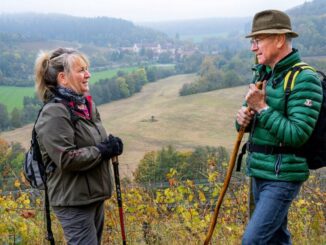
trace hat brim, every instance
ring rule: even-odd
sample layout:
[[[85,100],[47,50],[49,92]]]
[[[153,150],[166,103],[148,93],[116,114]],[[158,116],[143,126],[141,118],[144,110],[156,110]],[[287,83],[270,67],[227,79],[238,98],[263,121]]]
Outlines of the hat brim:
[[[293,38],[299,37],[298,36],[298,34],[288,29],[266,29],[268,30],[264,30],[253,32],[244,37],[248,38],[262,34],[288,34]]]

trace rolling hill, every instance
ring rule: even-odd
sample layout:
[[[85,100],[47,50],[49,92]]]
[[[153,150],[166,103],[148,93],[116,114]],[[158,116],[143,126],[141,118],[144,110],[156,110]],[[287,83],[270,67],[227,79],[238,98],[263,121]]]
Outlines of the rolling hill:
[[[233,36],[236,32],[239,35],[244,35],[245,31],[250,27],[250,23],[251,17],[235,17],[229,18],[221,17],[217,18],[196,19],[173,21],[151,22],[147,22],[139,23],[139,25],[148,27],[155,30],[165,33],[172,37],[179,35],[181,39],[185,39],[193,37],[228,37],[232,32]]]
[[[64,40],[70,42],[76,42],[84,44],[93,44],[104,47],[108,45],[116,47],[123,46],[133,45],[133,43],[146,42],[155,42],[158,40],[168,40],[165,34],[143,27],[134,25],[132,22],[122,19],[106,17],[95,17],[91,18],[83,17],[79,17],[53,13],[49,14],[31,13],[5,14],[3,12],[0,16],[0,38],[4,39],[13,39],[17,42],[34,41]]]
[[[236,138],[236,133],[234,129],[234,120],[236,112],[241,104],[247,87],[245,86],[221,90],[182,97],[178,96],[178,92],[184,83],[192,82],[195,78],[195,75],[179,75],[163,79],[154,83],[147,84],[141,92],[128,99],[122,100],[99,106],[99,109],[103,123],[108,132],[119,136],[123,139],[125,146],[125,153],[120,157],[121,167],[121,172],[130,176],[146,152],[159,149],[170,144],[174,145],[178,149],[191,149],[197,146],[223,146],[230,150]],[[26,148],[28,147],[32,128],[32,124],[12,131],[2,133],[0,136],[10,142],[15,141],[20,143]]]

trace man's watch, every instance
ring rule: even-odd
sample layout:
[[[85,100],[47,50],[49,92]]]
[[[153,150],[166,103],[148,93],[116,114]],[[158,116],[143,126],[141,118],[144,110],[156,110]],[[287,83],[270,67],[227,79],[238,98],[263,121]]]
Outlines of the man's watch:
[[[268,110],[269,106],[267,105],[259,111],[258,112],[259,115],[264,111]]]

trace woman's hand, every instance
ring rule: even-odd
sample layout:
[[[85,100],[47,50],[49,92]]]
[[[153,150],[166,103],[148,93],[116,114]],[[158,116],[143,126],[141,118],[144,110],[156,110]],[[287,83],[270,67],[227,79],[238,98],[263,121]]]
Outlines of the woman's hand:
[[[110,134],[104,141],[97,145],[97,147],[101,153],[101,154],[104,159],[108,159],[122,154],[123,152],[123,144],[121,139]]]

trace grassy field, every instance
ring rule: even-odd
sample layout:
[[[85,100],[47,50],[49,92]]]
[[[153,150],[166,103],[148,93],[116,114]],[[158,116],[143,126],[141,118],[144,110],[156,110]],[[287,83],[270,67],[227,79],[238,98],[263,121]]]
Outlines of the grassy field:
[[[247,86],[233,88],[220,90],[183,97],[178,96],[178,92],[184,83],[192,82],[196,77],[193,75],[179,75],[160,80],[160,81],[148,84],[143,88],[142,92],[135,95],[130,98],[99,106],[99,109],[103,123],[108,132],[118,136],[123,139],[125,146],[125,152],[121,157],[121,172],[130,176],[146,152],[161,149],[161,147],[171,144],[180,149],[188,150],[198,146],[223,146],[230,150],[236,138],[236,133],[234,129],[234,121],[235,115],[242,102]],[[0,136],[8,141],[16,141],[22,143],[25,148],[29,145],[29,140],[32,124],[22,128],[1,134]],[[152,115],[155,119],[152,123]]]
[[[23,107],[23,100],[24,96],[34,97],[35,90],[34,87],[22,87],[4,86],[0,86],[0,103],[1,103],[7,106],[8,113],[9,112],[11,112],[15,107],[19,109]]]
[[[93,84],[97,82],[102,79],[110,78],[116,76],[118,71],[122,71],[128,73],[129,73],[138,69],[140,67],[134,66],[130,67],[125,67],[121,68],[109,69],[104,71],[96,72],[92,72],[91,76],[90,83]],[[174,64],[157,64],[159,65],[154,65],[160,68],[165,68],[170,69],[174,67]]]
[[[114,77],[117,73],[119,71],[123,71],[127,73],[131,72],[137,69],[139,67],[124,67],[126,68],[122,68],[110,69],[106,70],[97,72],[92,72],[91,75],[90,83],[93,84],[99,81],[99,80]]]

